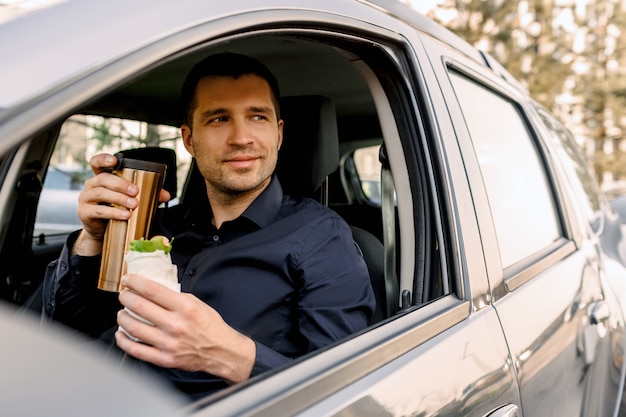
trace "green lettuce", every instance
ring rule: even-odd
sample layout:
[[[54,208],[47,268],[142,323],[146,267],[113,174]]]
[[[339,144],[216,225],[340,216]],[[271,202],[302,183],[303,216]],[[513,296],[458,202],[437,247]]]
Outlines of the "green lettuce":
[[[149,240],[142,237],[141,239],[131,241],[129,246],[131,251],[140,252],[154,252],[158,250],[162,250],[165,254],[169,254],[171,250],[171,243],[166,237],[162,236],[155,236]]]

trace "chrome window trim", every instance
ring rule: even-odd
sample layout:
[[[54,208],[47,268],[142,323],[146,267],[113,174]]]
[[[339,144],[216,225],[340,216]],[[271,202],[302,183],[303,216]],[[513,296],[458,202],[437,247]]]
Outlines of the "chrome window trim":
[[[573,241],[562,238],[553,243],[553,245],[547,247],[543,250],[530,257],[521,260],[505,269],[504,274],[505,284],[508,291],[513,291],[521,286],[553,265],[576,251],[576,246]]]

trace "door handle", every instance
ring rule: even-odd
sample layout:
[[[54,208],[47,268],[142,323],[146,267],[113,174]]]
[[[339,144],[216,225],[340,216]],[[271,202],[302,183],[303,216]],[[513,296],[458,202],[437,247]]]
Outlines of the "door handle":
[[[492,412],[484,417],[521,417],[518,406],[514,404],[509,404],[501,407]]]
[[[588,311],[589,313],[589,320],[590,324],[595,325],[599,324],[599,323],[603,322],[609,318],[611,313],[610,309],[608,305],[605,301],[600,301],[591,304]]]

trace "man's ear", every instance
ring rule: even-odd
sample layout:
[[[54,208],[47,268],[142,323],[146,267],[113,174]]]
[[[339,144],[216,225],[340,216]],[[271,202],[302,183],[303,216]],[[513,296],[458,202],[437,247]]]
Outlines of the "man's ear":
[[[184,145],[187,151],[189,152],[192,157],[195,157],[193,147],[193,142],[191,129],[188,125],[184,124],[181,127],[181,134],[183,142]]]
[[[278,122],[278,151],[281,148],[283,139],[283,128],[284,122],[281,118]]]

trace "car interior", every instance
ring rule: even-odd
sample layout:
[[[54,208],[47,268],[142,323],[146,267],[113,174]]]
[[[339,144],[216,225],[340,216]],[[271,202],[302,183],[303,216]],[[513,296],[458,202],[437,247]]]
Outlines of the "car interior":
[[[47,264],[57,257],[69,232],[34,234],[35,212],[47,171],[53,168],[55,152],[60,152],[57,141],[65,123],[77,115],[85,117],[82,129],[92,135],[97,134],[97,126],[88,123],[91,117],[129,120],[176,129],[181,125],[178,96],[183,79],[193,64],[210,54],[227,51],[248,54],[265,63],[278,79],[281,90],[281,116],[285,122],[283,146],[280,151],[277,173],[285,192],[311,197],[335,210],[351,226],[355,243],[366,259],[378,305],[373,325],[412,308],[416,308],[452,292],[438,248],[442,238],[430,217],[434,216],[434,204],[427,184],[419,184],[423,167],[414,165],[404,154],[408,139],[416,134],[402,130],[403,113],[389,110],[402,104],[402,93],[393,63],[384,55],[383,48],[354,43],[348,38],[340,40],[311,33],[270,32],[251,36],[235,36],[224,41],[203,45],[152,65],[137,75],[80,107],[31,141],[27,165],[17,184],[19,192],[8,236],[21,244],[1,248],[1,259],[25,259],[5,271],[0,287],[1,296],[29,311],[39,312],[41,308],[41,282]],[[203,181],[193,162],[183,158],[186,151],[169,138],[158,143],[135,143],[121,140],[98,149],[81,144],[84,155],[73,159],[87,167],[89,157],[103,150],[113,153],[120,151],[127,157],[163,162],[168,165],[164,187],[173,195],[172,204],[189,204],[196,198],[207,198]],[[408,192],[397,195],[393,185],[399,181],[420,198]],[[393,113],[391,118],[380,117],[381,108]]]

